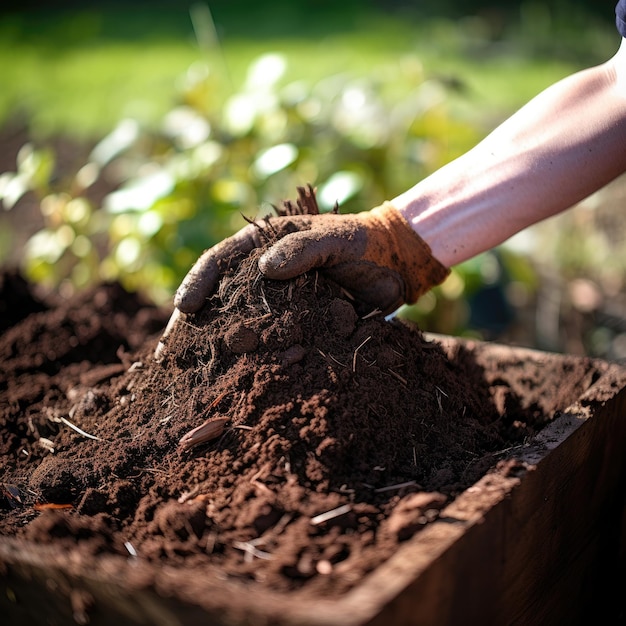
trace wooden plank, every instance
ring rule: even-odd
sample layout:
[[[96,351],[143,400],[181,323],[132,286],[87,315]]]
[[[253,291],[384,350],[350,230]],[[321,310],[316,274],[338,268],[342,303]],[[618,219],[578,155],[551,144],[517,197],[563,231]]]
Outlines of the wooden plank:
[[[619,556],[621,511],[626,490],[626,389],[610,403],[599,407],[592,417],[571,433],[478,522],[474,524],[381,612],[368,624],[458,624],[462,623],[529,624],[581,623],[598,608],[595,602],[606,587],[610,591]],[[497,489],[499,485],[480,481],[485,488]]]

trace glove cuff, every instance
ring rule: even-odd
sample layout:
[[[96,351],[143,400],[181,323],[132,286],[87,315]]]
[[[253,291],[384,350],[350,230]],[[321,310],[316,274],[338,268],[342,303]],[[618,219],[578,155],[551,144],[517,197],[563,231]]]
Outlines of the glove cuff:
[[[443,282],[451,271],[435,258],[429,245],[424,241],[395,207],[390,202],[386,202],[366,213],[367,219],[378,223],[377,226],[368,228],[368,240],[364,258],[380,265],[386,266],[396,271],[404,280],[406,292],[404,299],[408,305],[417,301],[419,297],[435,286]]]

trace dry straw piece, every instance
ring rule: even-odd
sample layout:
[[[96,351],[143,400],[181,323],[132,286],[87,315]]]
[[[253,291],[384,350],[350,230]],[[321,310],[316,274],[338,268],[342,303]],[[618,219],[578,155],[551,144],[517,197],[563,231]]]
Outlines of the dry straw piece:
[[[199,444],[213,440],[222,435],[225,429],[225,425],[230,419],[222,417],[209,419],[199,426],[185,434],[180,440],[178,444],[187,450]]]

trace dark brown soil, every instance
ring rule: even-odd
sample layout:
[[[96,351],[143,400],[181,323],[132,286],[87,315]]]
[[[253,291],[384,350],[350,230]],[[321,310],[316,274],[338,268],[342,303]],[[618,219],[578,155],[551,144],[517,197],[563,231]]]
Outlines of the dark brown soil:
[[[400,545],[438,518],[441,509],[488,471],[516,472],[515,460],[502,461],[510,450],[522,445],[588,388],[596,374],[592,361],[574,358],[509,364],[492,363],[487,372],[460,343],[450,351],[406,323],[376,315],[360,316],[345,292],[316,272],[285,283],[262,279],[256,268],[256,251],[234,272],[227,274],[205,309],[176,325],[167,340],[163,359],[155,360],[154,349],[169,315],[112,284],[66,299],[39,301],[20,278],[5,272],[0,287],[4,309],[0,341],[0,534],[77,553],[84,562],[111,553],[171,567],[203,578],[217,576],[278,591],[328,598],[345,593],[397,551]],[[214,437],[189,446],[190,433],[207,422]]]
[[[157,364],[152,354],[168,315],[111,284],[66,300],[39,302],[24,282],[6,273],[1,285],[0,301],[11,303],[0,340],[0,533],[91,555],[120,554],[199,572],[218,571],[224,576],[282,590],[324,595],[342,594],[394,553],[402,543],[437,518],[439,509],[497,464],[500,452],[522,444],[588,387],[594,369],[584,359],[560,360],[550,369],[523,362],[508,367],[506,379],[497,364],[486,372],[461,345],[451,354],[406,323],[376,317],[360,318],[342,291],[316,273],[286,283],[259,279],[252,258],[245,271],[227,277],[208,307],[179,326],[170,337],[165,358]],[[225,430],[217,439],[186,449],[179,439],[209,418],[222,418]]]

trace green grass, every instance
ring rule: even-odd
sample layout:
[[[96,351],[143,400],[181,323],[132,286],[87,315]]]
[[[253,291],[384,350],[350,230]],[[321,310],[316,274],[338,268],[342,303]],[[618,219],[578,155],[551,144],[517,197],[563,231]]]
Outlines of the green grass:
[[[486,126],[503,117],[550,83],[583,65],[584,61],[562,54],[529,55],[528,42],[495,42],[474,23],[457,26],[443,19],[424,22],[417,18],[357,10],[348,3],[341,12],[322,3],[323,8],[304,19],[294,4],[286,3],[271,15],[257,8],[241,14],[225,5],[215,10],[213,24],[201,11],[195,32],[187,9],[125,10],[118,8],[67,13],[43,13],[4,16],[0,23],[0,63],[4,88],[0,92],[0,125],[18,116],[27,120],[35,137],[61,132],[77,137],[99,136],[110,130],[121,117],[130,116],[152,125],[177,101],[177,83],[193,63],[206,59],[211,67],[238,87],[250,63],[262,53],[283,52],[289,61],[288,79],[313,81],[341,71],[356,75],[390,71],[407,56],[420,65],[425,76],[444,76],[463,87],[459,98],[451,100],[450,105],[464,107],[474,116],[486,116]]]
[[[111,43],[64,51],[53,55],[43,56],[39,50],[29,47],[11,52],[15,59],[4,72],[5,89],[0,96],[0,117],[6,120],[17,114],[27,118],[35,135],[47,135],[58,131],[79,137],[106,132],[122,117],[129,116],[154,122],[170,105],[175,93],[176,78],[198,57],[191,47],[173,43],[155,43],[143,49],[129,43]],[[5,49],[0,49],[0,57],[10,54]]]

